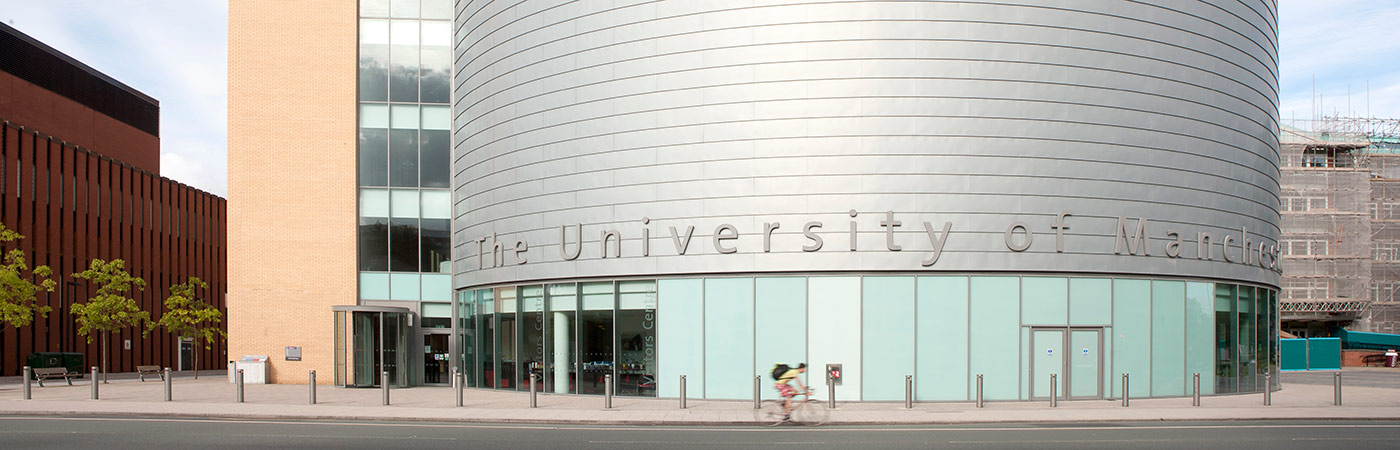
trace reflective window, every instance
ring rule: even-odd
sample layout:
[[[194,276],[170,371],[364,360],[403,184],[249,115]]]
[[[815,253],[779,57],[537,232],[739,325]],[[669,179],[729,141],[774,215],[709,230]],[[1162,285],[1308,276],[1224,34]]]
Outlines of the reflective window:
[[[390,34],[389,100],[395,102],[418,102],[419,61],[419,22],[411,20],[392,20],[390,24]]]
[[[1237,353],[1238,373],[1239,379],[1238,392],[1254,392],[1256,385],[1256,342],[1254,337],[1256,328],[1255,313],[1255,288],[1241,285],[1238,289],[1238,306],[1236,311],[1238,322],[1238,348]]]
[[[1237,323],[1234,318],[1236,306],[1235,295],[1235,286],[1223,284],[1216,285],[1215,302],[1216,375],[1217,383],[1215,391],[1220,394],[1233,393],[1237,392],[1237,371],[1235,365],[1237,354],[1236,344],[1238,340]]]
[[[580,286],[582,291],[579,338],[581,370],[578,381],[578,392],[586,394],[602,394],[604,390],[604,375],[612,373],[614,357],[613,330],[614,291],[612,282],[597,282],[595,283],[584,283]]]
[[[389,20],[360,20],[359,66],[359,89],[358,96],[360,101],[387,101],[390,43]]]
[[[421,101],[425,103],[450,103],[450,95],[452,27],[450,22],[442,21],[423,21],[421,30],[422,34],[421,57]]]
[[[618,281],[617,333],[618,337],[617,396],[656,396],[656,313],[657,301],[656,282],[649,281]]]
[[[498,375],[496,369],[497,365],[494,357],[497,353],[495,333],[497,329],[494,299],[494,292],[489,289],[476,290],[477,305],[478,309],[480,345],[478,346],[479,354],[477,365],[481,371],[481,387],[490,388],[497,386]]]
[[[477,340],[478,336],[475,291],[458,291],[458,327],[460,363],[461,372],[465,374],[466,386],[471,387],[477,387]]]
[[[543,359],[545,354],[544,327],[545,323],[544,304],[544,287],[539,285],[520,287],[519,347],[518,349],[520,365],[517,385],[520,390],[528,390],[530,378],[532,374],[536,376],[537,389],[543,391],[544,382],[543,373]]]
[[[452,328],[451,317],[452,313],[450,304],[440,303],[422,303],[420,307],[420,328]]]
[[[496,339],[498,351],[497,366],[499,370],[496,377],[496,388],[511,389],[516,387],[517,356],[517,325],[516,316],[517,300],[515,287],[504,287],[495,289],[495,308],[498,334]]]

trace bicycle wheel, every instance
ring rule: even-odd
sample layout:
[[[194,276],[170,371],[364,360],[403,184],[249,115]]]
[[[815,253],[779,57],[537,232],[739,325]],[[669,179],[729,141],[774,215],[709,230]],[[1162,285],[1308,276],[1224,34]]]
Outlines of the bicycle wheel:
[[[825,424],[829,417],[829,411],[825,404],[817,400],[812,399],[794,408],[793,415],[793,420],[807,426],[819,426]]]
[[[755,421],[771,427],[779,425],[784,422],[783,402],[776,400],[764,400],[759,409],[754,410]]]

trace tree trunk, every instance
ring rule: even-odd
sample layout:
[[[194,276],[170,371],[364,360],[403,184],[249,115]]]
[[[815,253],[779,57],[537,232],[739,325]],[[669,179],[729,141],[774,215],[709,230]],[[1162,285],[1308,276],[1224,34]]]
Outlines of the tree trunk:
[[[110,339],[110,332],[103,332],[101,341],[102,377],[102,383],[107,384],[108,364],[108,350]]]
[[[194,379],[198,379],[199,370],[198,361],[198,339],[192,341],[192,348],[193,359]]]

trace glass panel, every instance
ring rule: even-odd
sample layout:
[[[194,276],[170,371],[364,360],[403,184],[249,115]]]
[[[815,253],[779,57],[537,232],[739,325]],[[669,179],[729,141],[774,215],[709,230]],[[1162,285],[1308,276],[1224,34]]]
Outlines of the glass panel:
[[[362,101],[387,101],[389,57],[389,22],[385,20],[360,20],[359,66],[359,84],[358,99]]]
[[[452,34],[451,22],[423,21],[422,26],[421,69],[421,82],[422,94],[421,101],[425,103],[448,103],[450,99],[450,77]]]
[[[390,298],[389,293],[389,274],[377,273],[359,273],[360,295],[360,299],[369,300],[387,300]]]
[[[400,274],[396,273],[390,275],[391,300],[420,300],[419,274]]]
[[[705,392],[709,399],[751,399],[753,394],[753,363],[754,333],[753,278],[713,278],[705,280],[704,325],[705,347]]]
[[[419,56],[419,25],[418,21],[393,20],[390,25],[390,45],[389,96],[391,102],[418,102]]]
[[[389,185],[396,187],[418,187],[419,180],[418,130],[392,129],[390,133],[389,160]]]
[[[755,346],[754,367],[757,375],[761,376],[766,384],[771,385],[774,381],[771,376],[771,370],[777,363],[784,363],[794,367],[806,361],[806,323],[801,319],[806,317],[806,279],[799,277],[757,278],[755,282]],[[762,398],[769,399],[778,398],[777,390],[766,387],[760,391]],[[676,380],[663,378],[659,382],[675,384]],[[801,381],[805,384],[809,375],[804,375]]]
[[[420,276],[422,285],[422,300],[427,301],[449,301],[451,294],[451,275],[445,274],[424,274]]]
[[[619,358],[616,394],[622,396],[656,396],[656,317],[657,297],[655,281],[618,281],[618,301],[617,326]]]
[[[904,377],[915,375],[915,279],[911,277],[865,277],[862,282],[861,323],[862,328],[861,345],[862,358],[861,365],[879,369],[865,372],[862,377],[862,401],[892,401],[904,399]]]
[[[1280,380],[1279,373],[1280,367],[1279,354],[1280,350],[1279,319],[1278,291],[1269,290],[1270,314],[1270,327],[1268,338],[1271,343],[1269,359],[1272,373],[1272,389],[1278,389],[1280,385]]]
[[[1185,351],[1185,283],[1178,281],[1152,281],[1152,335],[1151,396],[1178,396],[1191,394],[1184,371]]]
[[[389,106],[382,104],[360,104],[360,128],[366,128],[385,129],[389,128],[390,123],[389,118]]]
[[[426,219],[451,219],[451,202],[452,192],[444,190],[421,190],[422,207],[420,211],[422,217]]]
[[[450,0],[422,0],[421,10],[422,18],[427,19],[453,19],[453,2]]]
[[[460,332],[461,340],[459,347],[461,351],[461,367],[466,380],[466,387],[477,387],[478,369],[477,341],[479,336],[477,332],[478,323],[475,291],[458,291],[458,328]]]
[[[544,344],[544,290],[541,285],[521,287],[519,349],[521,369],[518,374],[518,382],[519,390],[529,390],[529,378],[531,374],[541,377],[536,379],[537,389],[543,392],[543,358],[545,353]]]
[[[1253,335],[1255,340],[1255,366],[1254,375],[1256,390],[1262,392],[1265,388],[1265,375],[1269,370],[1269,341],[1268,334],[1271,329],[1269,325],[1269,307],[1268,290],[1261,288],[1257,288],[1254,312],[1255,322]]]
[[[1050,394],[1049,380],[1052,374],[1056,377],[1057,384],[1061,385],[1055,394],[1063,396],[1065,392],[1062,387],[1067,378],[1063,371],[1065,364],[1064,357],[1065,333],[1064,329],[1050,330],[1037,329],[1032,332],[1030,350],[1032,355],[1031,362],[1030,392],[1032,398],[1048,398]]]
[[[1236,324],[1233,311],[1236,307],[1235,294],[1235,285],[1216,284],[1215,297],[1216,378],[1217,382],[1215,392],[1219,394],[1237,393],[1237,374],[1235,366],[1236,356]]]
[[[407,130],[418,130],[420,125],[419,114],[419,107],[416,105],[404,105],[396,104],[391,107],[390,124],[389,128]]]
[[[389,270],[397,272],[418,272],[418,248],[419,238],[418,219],[414,218],[408,219],[395,218],[390,220],[390,251]]]
[[[1071,335],[1070,346],[1067,350],[1067,356],[1070,360],[1069,396],[1079,398],[1101,398],[1102,372],[1100,365],[1102,360],[1101,343],[1101,332],[1097,330],[1088,330],[1076,329],[1070,331]]]
[[[359,212],[361,217],[389,217],[389,191],[385,189],[360,189],[359,204]]]
[[[396,218],[419,218],[419,191],[415,190],[391,190],[390,216]]]
[[[359,219],[358,244],[358,265],[360,271],[388,271],[389,235],[389,218],[363,217]]]
[[[420,306],[420,328],[451,328],[451,305],[443,303],[422,303]]]
[[[1110,279],[1088,278],[1070,278],[1069,320],[1071,325],[1108,325],[1112,323],[1112,288]]]
[[[968,373],[968,278],[961,276],[943,277],[917,277],[917,346],[919,353],[917,360],[916,389],[917,399],[923,401],[955,400],[960,401],[970,399]]]
[[[1215,383],[1215,371],[1212,369],[1215,363],[1214,322],[1214,304],[1213,285],[1209,283],[1189,282],[1186,286],[1185,298],[1186,306],[1185,318],[1186,326],[1186,375],[1187,390],[1189,394],[1192,374],[1200,373],[1200,387],[1202,395],[1210,395],[1214,393]]]
[[[450,233],[451,221],[447,219],[422,219],[421,224],[421,241],[422,263],[421,268],[422,272],[450,273]]]
[[[420,10],[419,0],[391,0],[390,12],[392,17],[397,18],[419,18]]]
[[[613,325],[614,303],[613,282],[601,282],[599,283],[584,283],[581,287],[583,295],[582,300],[583,309],[580,320],[579,340],[581,349],[581,372],[578,390],[584,394],[602,394],[604,387],[603,375],[612,373],[614,358],[614,329]]]
[[[861,399],[861,331],[857,319],[861,312],[861,277],[809,277],[808,282],[808,364],[811,369],[808,376],[809,386],[825,399],[827,390],[825,370],[827,364],[842,364],[842,382],[836,388],[836,397],[854,400]],[[707,291],[707,303],[710,297]]]
[[[378,384],[380,368],[380,318],[378,313],[351,312],[353,333],[352,343],[351,386],[374,386]]]
[[[408,370],[402,370],[408,367],[407,360],[409,351],[407,343],[407,325],[408,315],[400,313],[383,313],[383,353],[382,360],[384,364],[382,370],[388,372],[391,385],[397,387],[406,387],[408,383]]]
[[[422,173],[422,186],[448,188],[450,183],[451,156],[450,151],[450,132],[446,130],[425,130],[420,133],[421,141],[421,158],[423,162]]]
[[[695,319],[703,316],[703,284],[701,279],[675,279],[658,281],[659,305],[658,313],[659,367],[659,397],[679,398],[678,378],[682,375],[687,376],[687,397],[705,398],[703,378],[704,335],[702,321]]]
[[[498,377],[494,368],[498,367],[494,358],[496,354],[495,338],[497,326],[495,318],[494,299],[494,292],[489,289],[476,290],[478,313],[480,318],[479,333],[481,343],[478,347],[479,355],[477,366],[481,368],[481,387],[488,388],[496,387]]]
[[[1255,288],[1241,285],[1238,289],[1238,307],[1237,311],[1238,327],[1238,373],[1240,378],[1238,392],[1256,392],[1256,367],[1255,308]]]
[[[450,334],[427,334],[423,336],[425,349],[424,356],[423,383],[428,384],[451,384],[448,359]],[[450,325],[450,317],[448,320]]]
[[[359,183],[363,186],[386,186],[388,181],[388,130],[381,128],[361,128],[359,132],[358,153]]]
[[[576,285],[571,283],[550,285],[547,294],[548,317],[546,327],[548,331],[549,346],[548,351],[550,355],[547,385],[553,393],[576,393],[577,366],[575,360],[576,339],[574,333],[577,315],[577,298]]]
[[[1021,321],[1022,325],[1063,325],[1067,324],[1068,306],[1068,282],[1067,278],[1023,277],[1022,282]]]
[[[516,287],[495,288],[495,309],[498,325],[498,332],[496,340],[498,349],[498,360],[497,388],[512,389],[517,385],[513,382],[517,379],[517,354]]]
[[[1019,398],[1019,362],[1016,356],[1021,354],[1019,338],[1021,334],[1017,315],[1007,313],[1019,311],[1019,281],[1017,277],[972,277],[970,284],[970,326],[973,331],[970,344],[970,373],[984,375],[984,398],[990,400],[1013,400]]]
[[[360,0],[360,6],[359,15],[366,17],[387,17],[389,14],[389,0]]]
[[[1148,280],[1117,279],[1113,281],[1113,327],[1112,368],[1115,373],[1113,385],[1113,396],[1121,398],[1122,393],[1121,374],[1129,374],[1130,381],[1131,396],[1140,398],[1150,395],[1152,383],[1151,374],[1151,287]]]
[[[333,355],[334,361],[333,375],[334,379],[334,385],[339,386],[345,386],[347,379],[348,360],[347,347],[348,338],[347,317],[348,312],[344,311],[333,311],[334,331]]]

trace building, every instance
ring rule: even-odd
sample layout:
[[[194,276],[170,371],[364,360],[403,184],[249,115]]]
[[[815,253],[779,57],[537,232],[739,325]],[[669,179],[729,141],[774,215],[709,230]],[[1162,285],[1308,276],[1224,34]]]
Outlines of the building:
[[[0,177],[0,222],[26,236],[17,246],[26,252],[30,265],[48,265],[59,285],[53,293],[41,293],[37,303],[54,308],[47,318],[18,329],[6,328],[0,336],[0,375],[18,375],[28,355],[35,352],[83,352],[89,365],[99,365],[99,343],[87,344],[68,315],[69,305],[95,294],[95,289],[70,276],[86,269],[91,258],[126,260],[129,271],[149,283],[146,289],[134,294],[142,309],[159,318],[170,286],[196,275],[210,284],[206,300],[223,309],[225,249],[224,199],[159,175],[159,102],[6,25],[0,23],[0,149],[4,170]],[[162,330],[144,336],[140,329],[128,329],[112,336],[110,368],[113,372],[133,371],[137,365],[158,365],[180,369],[193,368],[194,351],[200,351],[202,368],[221,367],[225,355],[222,343],[206,350],[178,340]]]
[[[970,400],[981,378],[987,400],[1046,398],[1052,373],[1070,398],[1119,398],[1126,373],[1133,397],[1190,395],[1192,374],[1200,373],[1204,394],[1256,392],[1277,366],[1277,296],[1280,262],[1276,4],[1267,0],[1220,7],[1110,3],[1075,9],[1049,4],[845,3],[755,6],[747,2],[572,3],[551,5],[458,2],[454,15],[441,3],[362,0],[358,8],[334,2],[237,2],[231,4],[230,160],[233,236],[231,352],[274,355],[273,380],[299,383],[308,369],[330,371],[339,386],[375,386],[384,370],[396,386],[447,383],[454,367],[476,388],[527,389],[532,379],[545,393],[599,394],[611,378],[619,395],[676,397],[682,375],[693,398],[746,399],[775,362],[805,362],[815,368],[807,381],[823,390],[831,373],[837,398],[866,401],[902,400],[904,377],[912,377],[919,401]],[[445,123],[435,115],[440,23],[452,19],[450,159],[429,146]],[[450,265],[431,252],[442,218],[450,219]],[[269,274],[258,262],[266,257],[315,270]],[[435,171],[448,167],[451,209],[439,203]],[[304,155],[279,150],[315,147]]]

